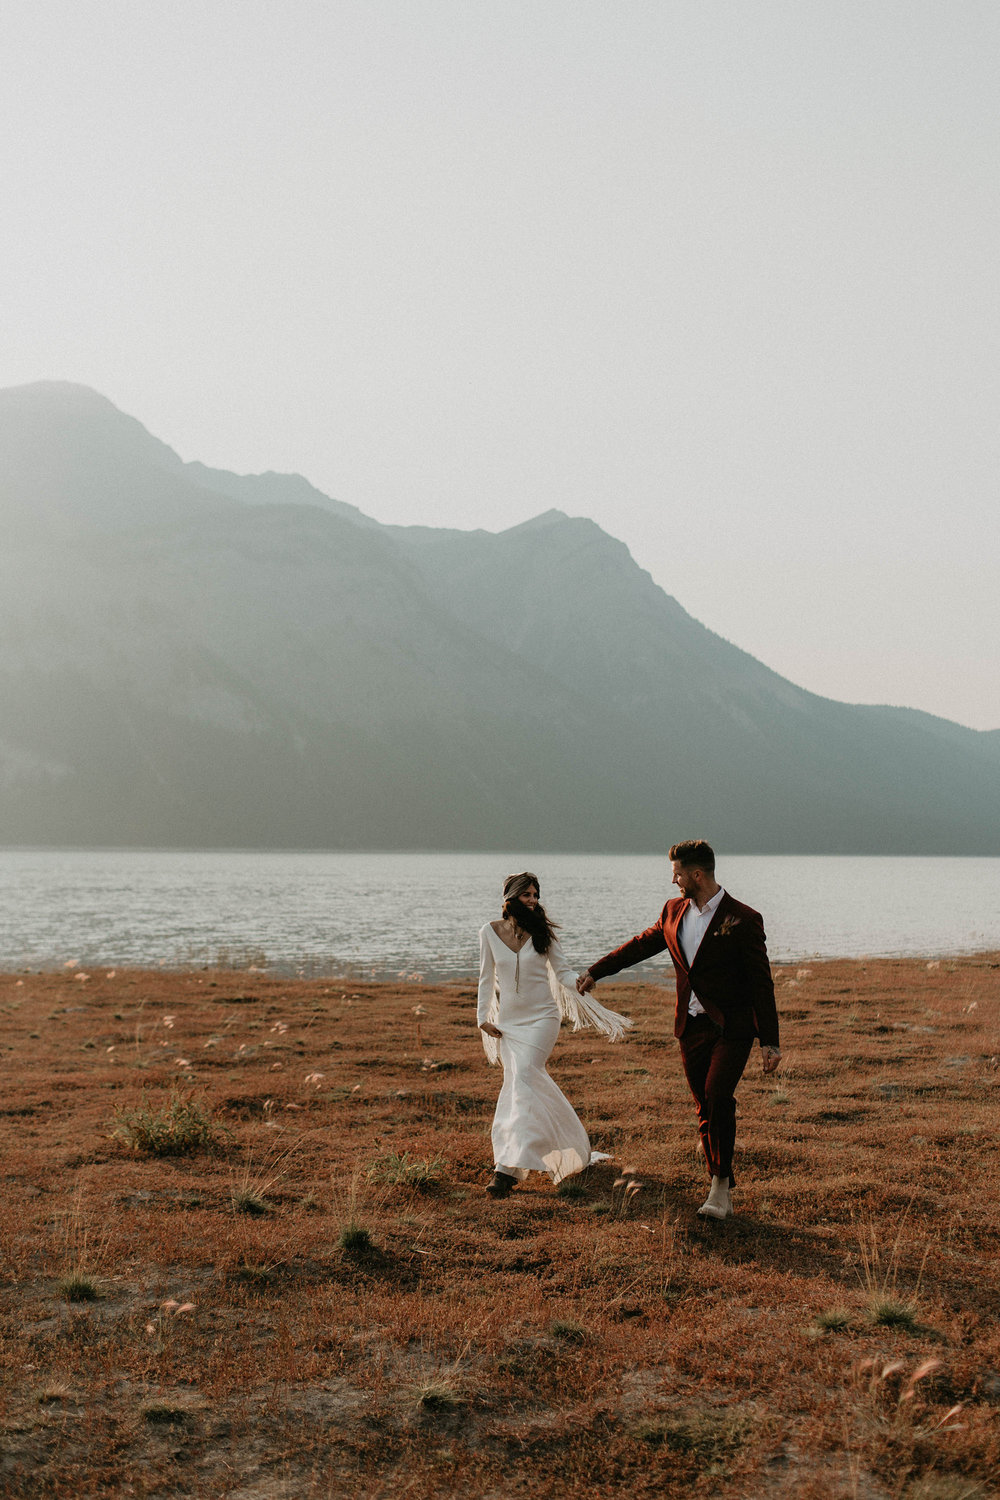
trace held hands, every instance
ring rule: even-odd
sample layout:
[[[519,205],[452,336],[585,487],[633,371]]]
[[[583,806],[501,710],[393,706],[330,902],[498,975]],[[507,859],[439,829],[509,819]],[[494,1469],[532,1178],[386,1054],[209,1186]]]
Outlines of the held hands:
[[[577,991],[582,995],[587,993],[594,988],[596,982],[588,972],[579,976],[576,982]]]
[[[487,1035],[499,1040],[502,1036],[502,1032],[496,1026],[489,1022],[485,1022],[480,1025],[479,1029]]]
[[[761,1049],[762,1067],[765,1075],[776,1071],[781,1060],[780,1048],[762,1044]]]

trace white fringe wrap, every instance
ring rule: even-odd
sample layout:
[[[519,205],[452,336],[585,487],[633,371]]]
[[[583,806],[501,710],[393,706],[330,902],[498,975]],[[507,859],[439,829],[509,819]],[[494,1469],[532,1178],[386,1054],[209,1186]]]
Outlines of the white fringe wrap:
[[[573,1032],[590,1027],[613,1042],[624,1040],[627,1033],[633,1026],[633,1020],[601,1005],[591,993],[583,995],[569,989],[554,979],[550,972],[550,986],[556,998],[563,1020],[571,1021]]]
[[[634,1024],[631,1019],[601,1005],[591,993],[582,995],[563,986],[549,966],[549,986],[560,1012],[561,1020],[571,1022],[573,1032],[586,1028],[592,1028],[612,1042],[622,1041]],[[489,1064],[496,1067],[501,1062],[498,1038],[481,1031],[484,1050]],[[486,1020],[495,1027],[498,1023],[500,998],[498,987],[494,994]]]

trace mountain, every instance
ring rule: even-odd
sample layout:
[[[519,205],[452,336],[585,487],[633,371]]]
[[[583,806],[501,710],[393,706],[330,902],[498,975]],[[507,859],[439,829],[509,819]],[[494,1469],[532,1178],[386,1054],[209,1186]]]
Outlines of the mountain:
[[[0,565],[0,843],[658,850],[676,838],[702,833],[732,851],[1000,854],[1000,734],[982,734],[915,711],[837,704],[794,686],[696,621],[594,523],[552,511],[498,534],[383,526],[293,475],[240,476],[186,462],[96,392],[59,382],[0,391],[0,519],[7,540]]]

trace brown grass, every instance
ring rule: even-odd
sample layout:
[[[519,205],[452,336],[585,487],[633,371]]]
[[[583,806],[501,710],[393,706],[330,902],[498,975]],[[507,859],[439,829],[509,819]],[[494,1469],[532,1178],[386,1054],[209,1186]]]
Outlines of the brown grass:
[[[4,1037],[0,1493],[82,1500],[96,1495],[287,1500],[291,1497],[729,1497],[733,1500],[971,1500],[996,1495],[1000,1465],[1000,1277],[996,1208],[1000,955],[941,962],[836,962],[778,971],[786,1063],[777,1080],[763,1078],[755,1056],[742,1087],[736,1218],[719,1225],[696,1217],[705,1181],[663,991],[636,984],[602,985],[602,1000],[636,1016],[637,1036],[620,1047],[564,1032],[551,1068],[587,1123],[594,1146],[615,1156],[559,1192],[537,1179],[500,1204],[487,1199],[488,1128],[500,1076],[483,1065],[470,984],[410,986],[284,980],[252,972],[32,974],[0,976]],[[205,1144],[185,1155],[149,1156],[114,1133],[129,1111],[155,1111],[194,1099],[206,1123]]]

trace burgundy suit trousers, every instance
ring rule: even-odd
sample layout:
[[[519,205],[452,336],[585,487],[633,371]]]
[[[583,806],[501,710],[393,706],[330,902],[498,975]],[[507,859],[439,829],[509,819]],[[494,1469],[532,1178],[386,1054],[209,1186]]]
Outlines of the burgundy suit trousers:
[[[706,1015],[687,1018],[680,1044],[684,1071],[696,1104],[699,1131],[709,1175],[729,1178],[730,1186],[734,1185],[732,1158],[735,1144],[736,1124],[735,1090],[743,1073],[753,1046],[754,1036],[725,1037],[718,1025]]]

